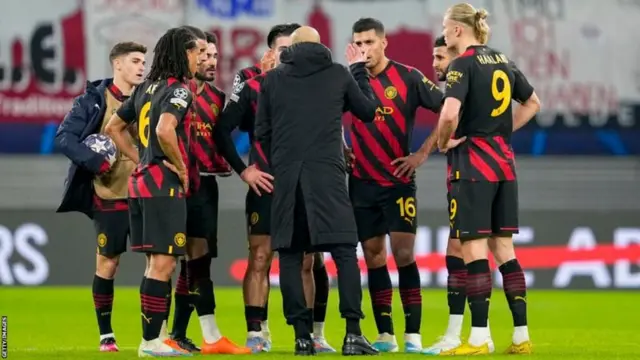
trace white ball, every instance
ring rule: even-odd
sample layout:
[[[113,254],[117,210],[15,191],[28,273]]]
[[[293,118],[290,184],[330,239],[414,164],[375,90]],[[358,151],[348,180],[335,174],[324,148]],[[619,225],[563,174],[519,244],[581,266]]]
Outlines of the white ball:
[[[109,137],[103,134],[91,134],[82,142],[86,145],[93,151],[97,153],[102,154],[108,161],[112,165],[116,161],[117,157],[117,149],[113,140]]]

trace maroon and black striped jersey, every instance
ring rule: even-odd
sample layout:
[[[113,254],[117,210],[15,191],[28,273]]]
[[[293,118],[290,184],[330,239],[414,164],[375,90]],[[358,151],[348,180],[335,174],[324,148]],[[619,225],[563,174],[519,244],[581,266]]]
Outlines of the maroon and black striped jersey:
[[[350,135],[351,144],[355,158],[352,175],[357,178],[373,182],[382,186],[391,186],[397,184],[406,184],[413,181],[413,177],[398,177],[393,175],[395,167],[390,164],[395,159],[409,155],[412,134],[415,123],[415,115],[418,107],[423,107],[435,112],[439,112],[442,99],[442,93],[438,87],[418,70],[391,60],[384,71],[368,80],[377,99],[376,119],[371,123],[366,123],[352,116],[352,121]]]
[[[534,90],[525,77],[505,55],[487,46],[472,46],[457,58],[452,61],[447,72],[445,96],[457,99],[461,102],[461,114],[459,123],[455,133],[455,138],[466,136],[468,140],[451,150],[451,179],[498,182],[503,181],[514,181],[516,178],[514,154],[511,145],[511,137],[513,130],[512,99],[522,103],[530,98]]]
[[[200,173],[223,174],[228,174],[232,171],[226,161],[218,154],[213,137],[213,129],[217,122],[221,111],[225,103],[225,95],[221,90],[206,82],[201,92],[197,94],[196,99],[192,108],[196,115],[193,124],[195,138],[191,143],[191,150],[195,156],[195,159]]]
[[[236,128],[249,134],[251,145],[249,156],[250,165],[254,165],[262,171],[269,172],[270,168],[266,155],[260,143],[255,140],[254,136],[255,114],[256,116],[258,96],[262,82],[264,79],[264,74],[260,74],[242,83],[235,87],[222,114],[219,126],[219,130],[225,134],[229,134]],[[241,173],[244,168],[244,164],[233,147],[225,151],[225,154],[234,171]],[[228,152],[232,152],[231,156]]]
[[[137,87],[133,94],[117,111],[118,116],[128,123],[137,122],[139,140],[138,144],[140,157],[140,162],[129,180],[129,198],[165,197],[174,196],[180,197],[185,195],[178,176],[170,170],[163,164],[163,160],[168,160],[159,143],[156,130],[161,115],[166,113],[174,115],[178,121],[176,132],[181,155],[187,168],[191,169],[189,149],[191,118],[189,111],[192,101],[192,94],[187,85],[174,78],[170,78],[165,80],[147,81]]]
[[[236,74],[233,81],[233,86],[234,90],[238,85],[258,75],[262,74],[261,68],[260,68],[259,64],[255,64],[255,65],[241,69]]]

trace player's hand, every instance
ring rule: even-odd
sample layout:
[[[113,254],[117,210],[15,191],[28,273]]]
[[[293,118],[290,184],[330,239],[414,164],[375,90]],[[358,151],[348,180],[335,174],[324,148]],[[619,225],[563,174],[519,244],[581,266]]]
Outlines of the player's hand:
[[[366,51],[363,53],[355,44],[351,43],[350,42],[347,46],[346,51],[346,58],[348,62],[349,66],[359,62],[367,62],[368,52]]]
[[[263,54],[263,55],[260,61],[260,65],[262,72],[266,72],[274,68],[275,66],[275,56],[274,52],[270,49]]]
[[[187,172],[186,167],[183,165],[180,169],[173,164],[166,160],[163,160],[164,165],[171,171],[175,173],[179,178],[181,182],[183,189],[184,193],[188,192],[189,186],[189,178]]]
[[[447,143],[443,145],[439,143],[438,146],[441,153],[444,153],[451,149],[455,148],[466,140],[466,136],[458,139],[449,139]]]
[[[352,149],[346,146],[344,146],[343,149],[345,158],[347,165],[348,168],[353,168],[355,161],[356,157],[355,156]]]
[[[244,170],[240,175],[241,179],[247,183],[258,196],[262,196],[261,195],[260,189],[267,193],[271,193],[273,190],[273,186],[272,182],[275,178],[273,176],[265,172],[258,170],[255,165],[251,165]]]
[[[428,157],[428,154],[419,153],[413,153],[407,156],[398,158],[392,161],[391,164],[393,166],[397,166],[393,174],[394,176],[399,177],[408,177],[412,175],[415,171],[415,169],[422,165]]]

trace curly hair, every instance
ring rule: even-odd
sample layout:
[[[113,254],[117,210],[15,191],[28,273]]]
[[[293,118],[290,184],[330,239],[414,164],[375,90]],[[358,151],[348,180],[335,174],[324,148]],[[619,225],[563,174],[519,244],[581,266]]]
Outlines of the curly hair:
[[[179,79],[191,78],[193,74],[190,73],[187,51],[196,47],[196,37],[190,30],[183,28],[171,28],[157,42],[154,49],[154,56],[151,68],[149,73],[147,79],[155,81],[173,77]]]

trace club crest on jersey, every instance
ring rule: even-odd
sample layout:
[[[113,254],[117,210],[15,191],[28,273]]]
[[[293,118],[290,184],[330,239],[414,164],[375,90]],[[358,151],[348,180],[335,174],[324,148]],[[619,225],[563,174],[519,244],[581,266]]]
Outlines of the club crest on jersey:
[[[259,220],[259,216],[258,213],[254,212],[253,212],[250,217],[250,221],[251,225],[255,225],[257,224]]]
[[[384,93],[385,98],[389,99],[390,100],[394,99],[397,95],[397,89],[393,86],[389,86],[385,88]]]
[[[174,237],[174,243],[179,247],[184,247],[186,243],[186,237],[184,233],[176,233]]]
[[[106,246],[107,242],[107,238],[106,234],[102,233],[100,233],[97,238],[97,240],[98,246],[102,248]]]
[[[219,114],[220,110],[217,104],[212,104],[211,107],[211,109],[215,117],[216,115],[216,118]]]

